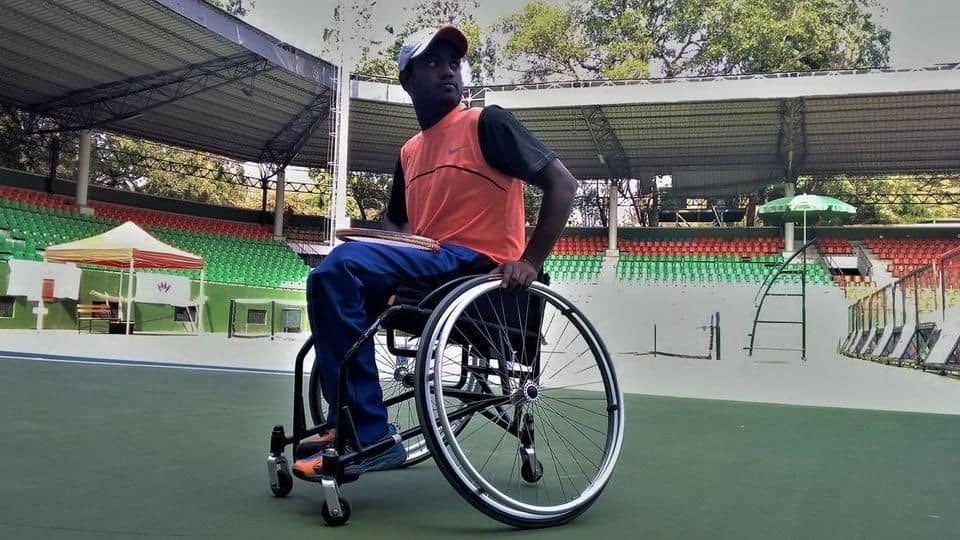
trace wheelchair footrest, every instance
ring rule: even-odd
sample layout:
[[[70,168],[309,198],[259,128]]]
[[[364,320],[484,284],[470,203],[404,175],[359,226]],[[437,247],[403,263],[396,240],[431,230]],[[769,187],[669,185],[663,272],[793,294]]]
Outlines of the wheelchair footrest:
[[[308,482],[321,483],[322,477],[320,476],[306,477],[294,467],[292,470],[294,476],[301,480]],[[357,481],[360,477],[360,475],[352,475],[344,474],[337,478],[337,483],[340,485],[348,484]]]

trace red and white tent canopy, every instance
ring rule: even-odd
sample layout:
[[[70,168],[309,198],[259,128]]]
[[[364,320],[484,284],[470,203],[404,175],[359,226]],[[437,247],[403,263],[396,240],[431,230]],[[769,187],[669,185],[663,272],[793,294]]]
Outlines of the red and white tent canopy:
[[[134,223],[129,221],[97,236],[48,247],[44,253],[46,261],[69,262],[121,268],[128,268],[132,265],[136,269],[202,269],[204,265],[203,257],[179,249],[164,243],[149,234]]]
[[[127,288],[127,314],[132,314],[133,298],[133,274],[136,269],[197,269],[201,270],[200,281],[200,296],[197,321],[198,327],[202,332],[202,303],[204,299],[204,258],[163,243],[149,234],[134,223],[129,221],[102,234],[84,239],[48,247],[44,253],[45,260],[55,262],[88,264],[108,267],[129,269],[130,277]],[[131,316],[126,316],[126,333],[130,333]]]

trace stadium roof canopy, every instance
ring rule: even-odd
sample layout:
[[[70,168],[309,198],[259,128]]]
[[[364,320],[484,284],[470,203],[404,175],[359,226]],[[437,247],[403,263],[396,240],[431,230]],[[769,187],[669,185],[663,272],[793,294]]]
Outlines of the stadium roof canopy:
[[[648,178],[671,174],[673,191],[709,195],[743,194],[787,176],[788,168],[794,176],[809,175],[960,172],[960,63],[919,69],[883,69],[624,81],[605,81],[493,87],[472,90],[487,105],[497,104],[511,110],[524,124],[554,150],[578,178]],[[399,95],[399,87],[370,82],[368,92],[382,99]],[[383,113],[376,127],[369,126],[370,134],[384,129]],[[365,166],[387,170],[390,163],[371,162]]]
[[[912,70],[871,70],[660,80],[587,82],[469,89],[470,103],[502,104],[556,151],[578,178],[649,178],[655,175],[672,175],[674,190],[706,195],[740,194],[785,177],[788,170],[795,175],[960,172],[960,64]],[[97,128],[261,163],[325,167],[331,162],[330,115],[336,69],[332,66],[198,0],[0,0],[0,102],[57,119],[65,129]],[[418,129],[409,98],[395,82],[354,80],[351,89],[349,169],[392,173],[401,144]]]
[[[0,102],[55,118],[66,129],[97,128],[214,153],[245,161],[327,166],[330,130],[329,115],[336,73],[333,65],[296,49],[199,0],[0,0]]]

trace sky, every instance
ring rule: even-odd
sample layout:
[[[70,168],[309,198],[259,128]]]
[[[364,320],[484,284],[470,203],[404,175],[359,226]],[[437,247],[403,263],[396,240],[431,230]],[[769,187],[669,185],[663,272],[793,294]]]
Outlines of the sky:
[[[881,0],[879,9],[874,10],[880,23],[892,31],[891,56],[890,66],[898,68],[922,67],[940,63],[960,61],[960,34],[957,30],[957,23],[960,19],[960,0]],[[257,0],[255,7],[247,17],[248,22],[291,44],[314,54],[319,54],[323,29],[332,26],[333,7],[336,3],[331,0]],[[388,23],[400,28],[408,9],[417,3],[407,0],[379,0],[374,8],[374,35],[371,39],[386,39],[390,36],[383,29]],[[488,25],[518,10],[522,3],[515,0],[483,0],[479,23]]]

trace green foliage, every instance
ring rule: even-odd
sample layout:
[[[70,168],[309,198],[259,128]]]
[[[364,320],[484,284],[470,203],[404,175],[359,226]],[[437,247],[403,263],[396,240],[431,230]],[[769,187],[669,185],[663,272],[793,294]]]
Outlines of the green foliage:
[[[543,196],[542,189],[531,184],[524,183],[524,202],[525,222],[529,225],[535,224],[538,218]]]
[[[768,0],[723,0],[705,14],[703,30],[710,37],[692,61],[700,72],[721,74],[800,71],[865,67],[884,65],[888,62],[890,32],[876,25],[868,10],[876,3],[870,0],[781,0],[772,2]]]
[[[875,22],[869,10],[877,3],[873,0],[604,0],[574,3],[565,8],[538,0],[502,20],[498,28],[509,36],[503,49],[508,69],[517,73],[527,82],[561,79],[634,78],[647,77],[656,68],[664,77],[850,68],[884,65],[888,60],[890,33]]]
[[[248,0],[247,5],[245,7],[243,0],[205,0],[210,4],[225,11],[230,14],[238,17],[242,17],[248,14],[255,6],[255,2],[251,0]]]
[[[347,179],[347,194],[346,209],[348,217],[366,220],[378,220],[386,210],[389,200],[393,176],[388,174],[382,174],[355,172],[349,172]],[[328,209],[332,206],[332,180],[328,171],[319,169],[312,169],[309,174],[314,181],[325,187],[323,195],[318,195],[320,207]]]
[[[395,39],[385,48],[376,49],[380,42],[370,41],[360,44],[357,72],[366,75],[399,78],[396,63],[402,42],[411,34],[424,28],[435,28],[445,24],[455,24],[464,32],[471,46],[466,57],[474,84],[481,84],[492,77],[497,64],[496,46],[493,40],[476,21],[475,17],[480,8],[480,0],[421,0],[417,5],[405,7],[404,23],[397,31],[392,24],[385,28]],[[354,33],[361,36],[370,34],[372,30],[371,22],[372,8],[377,2],[367,3],[353,2],[355,24]],[[335,51],[337,32],[333,29],[326,29],[323,35],[326,45],[324,54],[329,55]],[[339,22],[340,10],[345,8],[341,4],[335,8],[335,20]]]
[[[55,134],[38,132],[55,129],[56,125],[52,120],[27,113],[10,106],[3,106],[0,110],[0,167],[22,170],[45,175],[49,173],[50,151],[53,140],[57,139],[62,157],[59,170],[62,176],[65,170],[68,174],[72,171],[73,162],[68,156],[76,153],[78,138],[75,133]]]
[[[949,177],[925,175],[912,175],[910,176],[886,176],[867,178],[843,176],[825,179],[817,179],[801,178],[797,187],[797,193],[812,193],[834,197],[857,206],[857,214],[846,222],[854,224],[908,224],[950,217],[960,217],[960,210],[954,205],[916,204],[857,204],[860,199],[875,200],[883,200],[885,196],[897,194],[933,195],[951,193],[960,195],[960,177]]]
[[[578,24],[573,11],[540,1],[535,1],[525,5],[521,11],[504,19],[498,29],[509,36],[504,51],[504,58],[511,62],[507,68],[519,76],[522,82],[548,80],[556,77],[577,79],[596,78],[599,64],[604,56],[603,51],[593,48],[585,28]],[[647,71],[644,65],[643,74]]]
[[[392,185],[392,175],[354,172],[349,174],[347,187],[348,195],[352,200],[359,218],[365,220],[376,220],[386,211]]]

